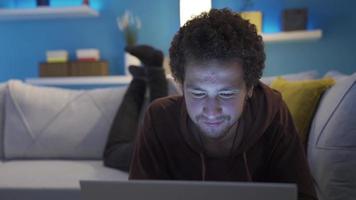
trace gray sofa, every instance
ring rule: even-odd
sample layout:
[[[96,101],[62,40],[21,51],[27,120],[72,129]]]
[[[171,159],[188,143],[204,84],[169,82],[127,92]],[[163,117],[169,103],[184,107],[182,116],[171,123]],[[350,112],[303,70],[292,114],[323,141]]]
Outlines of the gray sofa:
[[[356,72],[347,78],[344,77],[338,78],[336,84],[323,95],[316,112],[310,129],[307,150],[307,155],[312,174],[315,180],[315,186],[320,200],[349,200],[356,199]]]
[[[101,159],[103,150],[112,120],[127,87],[106,88],[86,90],[75,90],[46,87],[33,86],[17,80],[0,84],[0,199],[79,199],[79,180],[127,180],[128,174],[124,172],[104,167]],[[307,154],[319,197],[323,200],[356,199],[356,87],[355,83],[356,73],[350,76],[338,77],[337,84],[327,91],[323,96],[311,125]]]
[[[104,167],[101,160],[103,150],[112,119],[125,91],[125,87],[88,90],[73,90],[32,86],[19,81],[10,81],[0,86],[0,103],[1,107],[0,114],[1,123],[0,136],[0,199],[79,199],[79,180],[127,180],[128,174],[124,172]]]

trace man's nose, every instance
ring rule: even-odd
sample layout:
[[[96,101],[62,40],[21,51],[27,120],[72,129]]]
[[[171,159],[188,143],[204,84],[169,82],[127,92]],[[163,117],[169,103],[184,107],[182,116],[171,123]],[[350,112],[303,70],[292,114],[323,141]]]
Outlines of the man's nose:
[[[222,109],[220,103],[217,99],[213,98],[208,98],[205,102],[203,107],[203,111],[206,116],[210,118],[213,118],[221,115]]]

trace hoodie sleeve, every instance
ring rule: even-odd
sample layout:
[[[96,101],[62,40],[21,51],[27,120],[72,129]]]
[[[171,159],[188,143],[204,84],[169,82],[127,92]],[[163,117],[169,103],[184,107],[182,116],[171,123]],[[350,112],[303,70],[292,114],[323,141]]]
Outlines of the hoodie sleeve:
[[[152,125],[154,120],[152,116],[152,112],[157,112],[157,108],[156,110],[150,106],[145,115],[144,120],[143,126],[141,128],[137,138],[135,142],[135,145],[129,173],[129,179],[169,179],[170,177],[168,173],[167,161],[164,149],[161,144],[153,126]]]
[[[313,183],[312,178],[301,141],[300,140],[295,127],[290,113],[285,103],[283,101],[275,120],[276,124],[275,134],[272,137],[272,149],[270,157],[270,173],[269,171],[270,180],[277,182],[283,182],[296,183],[298,190],[298,200],[317,200],[317,198]]]

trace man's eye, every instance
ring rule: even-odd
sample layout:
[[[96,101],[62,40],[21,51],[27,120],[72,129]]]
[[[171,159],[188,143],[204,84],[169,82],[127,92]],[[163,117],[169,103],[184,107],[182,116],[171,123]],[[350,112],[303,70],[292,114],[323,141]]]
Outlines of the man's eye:
[[[231,98],[235,96],[235,93],[231,92],[222,92],[218,94],[220,95],[219,96],[223,98],[227,98],[225,99],[230,98]]]
[[[193,92],[191,93],[194,98],[203,98],[205,95],[205,93],[203,92]]]

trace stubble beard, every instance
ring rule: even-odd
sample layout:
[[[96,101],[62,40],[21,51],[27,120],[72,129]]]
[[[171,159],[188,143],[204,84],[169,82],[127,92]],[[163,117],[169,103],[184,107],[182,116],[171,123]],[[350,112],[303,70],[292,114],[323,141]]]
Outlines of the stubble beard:
[[[223,116],[213,120],[216,121],[221,121],[221,124],[218,124],[215,128],[214,125],[210,126],[204,122],[207,122],[208,120],[206,117],[202,116],[197,116],[196,119],[196,123],[195,123],[200,133],[201,134],[205,137],[207,137],[213,139],[217,139],[225,137],[228,134],[235,123],[232,123],[231,125],[231,117],[229,116]]]

